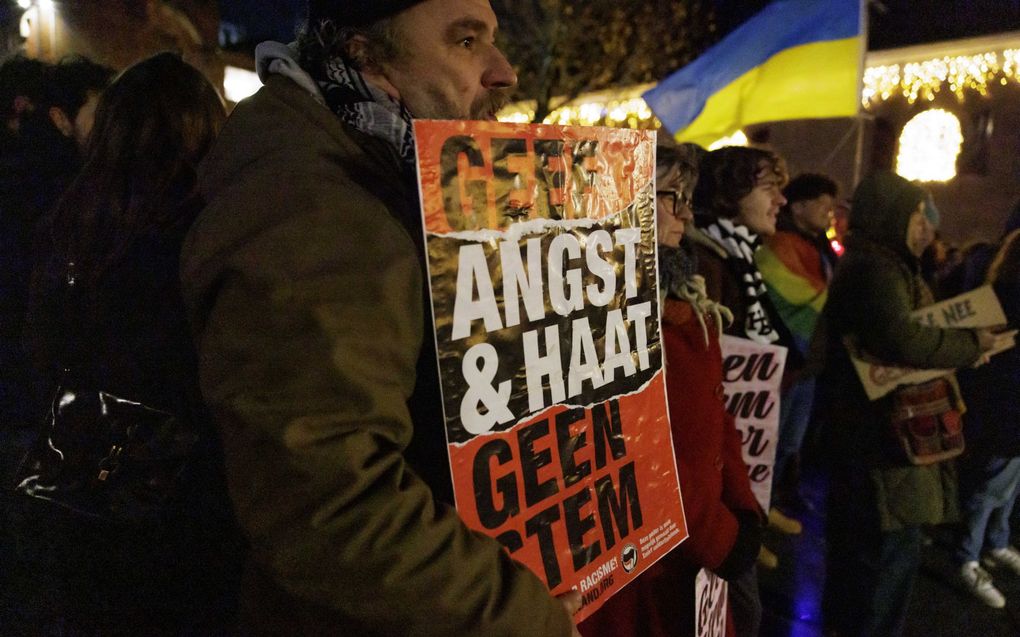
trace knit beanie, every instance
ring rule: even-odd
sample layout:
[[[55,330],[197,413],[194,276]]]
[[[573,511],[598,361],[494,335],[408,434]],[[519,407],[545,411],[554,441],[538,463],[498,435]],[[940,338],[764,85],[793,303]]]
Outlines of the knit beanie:
[[[363,27],[381,19],[394,15],[417,3],[422,0],[308,0],[308,21],[313,24],[326,19],[331,20],[339,26]]]

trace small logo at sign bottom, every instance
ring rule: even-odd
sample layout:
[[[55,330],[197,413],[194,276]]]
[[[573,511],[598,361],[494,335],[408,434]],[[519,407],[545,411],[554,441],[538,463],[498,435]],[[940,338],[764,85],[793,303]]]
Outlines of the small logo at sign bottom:
[[[638,551],[634,544],[626,544],[623,548],[621,554],[621,560],[624,571],[630,573],[637,566],[638,558]]]

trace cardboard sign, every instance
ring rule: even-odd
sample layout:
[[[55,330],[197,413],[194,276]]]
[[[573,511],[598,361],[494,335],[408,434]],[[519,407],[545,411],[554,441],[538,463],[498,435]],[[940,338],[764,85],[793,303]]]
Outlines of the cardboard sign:
[[[557,595],[571,589],[580,590],[585,604],[575,617],[579,622],[687,536],[665,400],[656,272],[654,188],[654,134],[645,131],[473,122],[418,121],[415,126],[422,205],[448,447],[457,509],[467,525],[497,538],[516,559],[529,566]]]
[[[727,412],[734,416],[736,426],[741,436],[744,461],[747,465],[752,490],[764,510],[769,510],[779,426],[781,383],[787,355],[787,347],[760,344],[746,339],[725,335],[720,340],[723,358],[723,382]]]
[[[926,326],[942,328],[985,328],[1006,325],[1006,317],[992,287],[984,286],[972,291],[915,311],[910,315],[913,320]],[[846,343],[851,355],[851,359],[869,399],[873,401],[881,398],[901,385],[918,384],[951,374],[954,369],[917,369],[883,364],[860,350],[856,342],[848,339]],[[1012,348],[1014,332],[998,335],[996,347],[988,353],[994,355]]]
[[[695,585],[695,637],[725,637],[726,632],[728,585],[726,581],[706,569],[702,569],[696,576]]]

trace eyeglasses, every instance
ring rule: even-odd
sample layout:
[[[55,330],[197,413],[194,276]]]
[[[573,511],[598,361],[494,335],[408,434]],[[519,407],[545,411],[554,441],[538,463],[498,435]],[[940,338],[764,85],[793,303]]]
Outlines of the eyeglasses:
[[[656,196],[665,200],[671,215],[678,219],[681,217],[682,208],[692,209],[692,198],[690,194],[683,192],[671,190],[665,191],[656,191]]]

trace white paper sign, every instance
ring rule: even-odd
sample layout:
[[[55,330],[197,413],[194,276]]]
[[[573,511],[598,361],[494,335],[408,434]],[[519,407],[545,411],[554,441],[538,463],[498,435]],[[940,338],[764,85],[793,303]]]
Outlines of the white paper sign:
[[[910,314],[914,320],[924,325],[943,328],[984,328],[1004,325],[1007,319],[991,286],[984,286],[972,291],[920,309]],[[885,365],[861,352],[853,341],[848,341],[847,346],[851,354],[851,359],[869,399],[877,400],[901,385],[917,384],[948,375],[954,369],[919,369]],[[988,353],[994,355],[1012,348],[1014,332],[1000,335],[995,348]]]
[[[764,510],[769,510],[780,415],[780,392],[787,351],[785,347],[761,344],[745,339],[724,335],[720,340],[723,358],[723,380],[726,408],[733,416],[742,441],[743,458],[748,467],[752,490]]]
[[[697,637],[724,637],[726,633],[727,603],[728,585],[726,581],[706,569],[702,569],[696,576],[695,585],[696,589],[695,602],[695,633]]]

